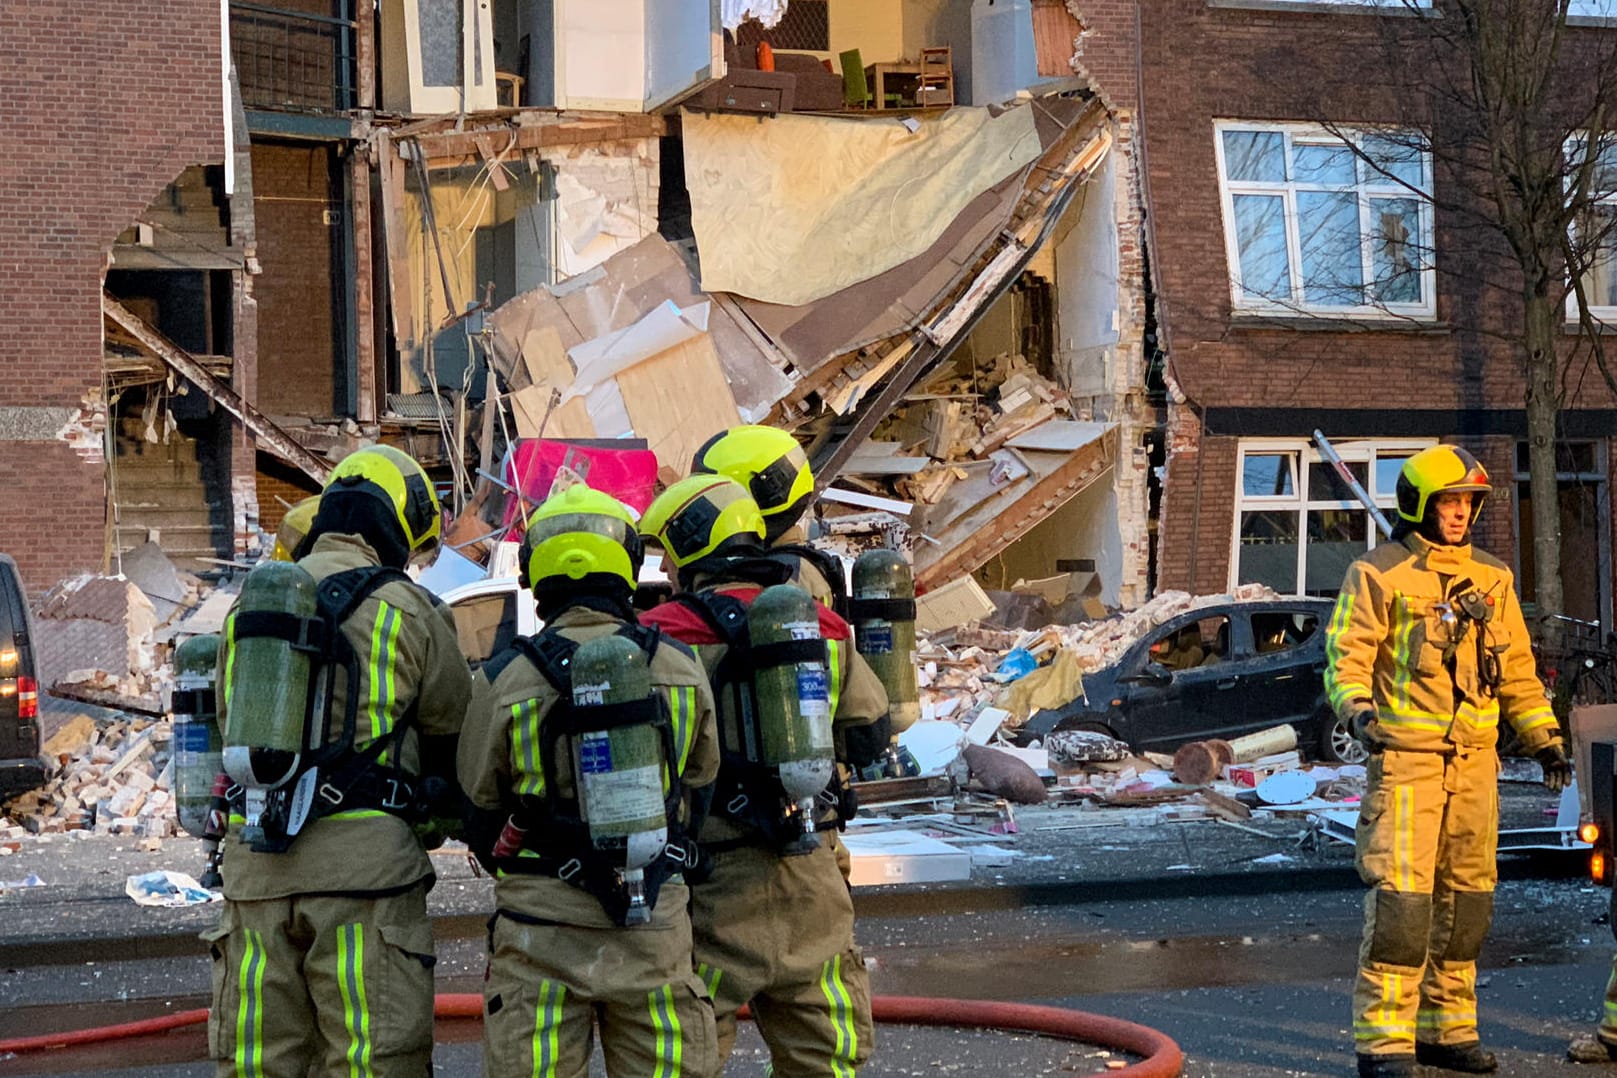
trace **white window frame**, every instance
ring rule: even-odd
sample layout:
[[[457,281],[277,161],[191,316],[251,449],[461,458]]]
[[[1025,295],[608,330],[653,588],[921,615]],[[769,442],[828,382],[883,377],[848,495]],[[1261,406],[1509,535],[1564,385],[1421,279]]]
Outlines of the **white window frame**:
[[[1307,513],[1311,510],[1346,509],[1365,512],[1359,501],[1310,498],[1308,488],[1309,465],[1324,462],[1315,443],[1306,439],[1242,438],[1238,445],[1228,581],[1229,589],[1239,586],[1242,515],[1248,511],[1286,511],[1296,513],[1298,542],[1296,568],[1291,590],[1283,594],[1302,596],[1307,575]],[[1377,456],[1407,456],[1438,443],[1436,439],[1369,439],[1338,443],[1334,447],[1346,463],[1367,463],[1367,489],[1378,506],[1391,517],[1396,509],[1395,491],[1376,488],[1374,461]],[[1246,495],[1242,489],[1247,456],[1266,456],[1294,453],[1294,493],[1287,495]],[[1385,541],[1372,521],[1367,528],[1367,550]]]
[[[1589,310],[1591,316],[1598,322],[1605,324],[1617,322],[1617,304],[1591,304]],[[1564,302],[1566,322],[1571,326],[1579,322],[1578,300],[1568,275],[1568,291]],[[1607,145],[1604,152],[1615,160],[1613,168],[1617,168],[1617,132],[1607,132]],[[1617,190],[1599,196],[1597,202],[1617,209]],[[1567,139],[1566,150],[1570,154],[1576,145],[1588,137],[1586,132],[1578,132]],[[1601,0],[1614,5],[1617,9],[1617,0]],[[1577,226],[1575,221],[1571,226],[1575,236]]]
[[[1611,492],[1608,477],[1609,464],[1607,440],[1598,438],[1567,438],[1564,443],[1588,444],[1594,448],[1593,471],[1557,470],[1557,486],[1562,482],[1590,483],[1598,487],[1597,501],[1599,518],[1597,543],[1600,561],[1597,571],[1600,593],[1597,600],[1600,625],[1612,626],[1611,566],[1612,530]],[[1514,533],[1516,541],[1512,566],[1520,592],[1522,576],[1521,539],[1523,535],[1521,501],[1515,494],[1521,485],[1531,480],[1527,469],[1513,466],[1510,496]],[[1527,443],[1518,439],[1512,448],[1512,462],[1514,466],[1518,450]]]
[[[1431,199],[1432,171],[1430,152],[1421,152],[1422,184],[1420,193],[1393,179],[1371,177],[1348,188],[1338,185],[1301,182],[1291,178],[1281,181],[1232,181],[1228,178],[1223,135],[1235,131],[1276,132],[1283,134],[1288,168],[1296,142],[1340,144],[1342,139],[1317,124],[1285,123],[1226,119],[1214,121],[1214,138],[1223,225],[1233,307],[1236,312],[1286,316],[1318,316],[1355,319],[1398,318],[1421,321],[1436,319],[1435,240]],[[1358,197],[1362,275],[1367,288],[1374,280],[1372,247],[1361,238],[1370,235],[1369,200],[1382,197],[1413,198],[1418,201],[1419,243],[1426,264],[1419,274],[1422,299],[1416,303],[1374,303],[1351,306],[1314,305],[1304,301],[1297,196],[1299,191],[1340,192],[1353,189]],[[1280,195],[1284,209],[1291,300],[1284,302],[1244,294],[1233,200],[1236,195]],[[1360,127],[1343,132],[1356,137],[1373,136],[1387,129]]]

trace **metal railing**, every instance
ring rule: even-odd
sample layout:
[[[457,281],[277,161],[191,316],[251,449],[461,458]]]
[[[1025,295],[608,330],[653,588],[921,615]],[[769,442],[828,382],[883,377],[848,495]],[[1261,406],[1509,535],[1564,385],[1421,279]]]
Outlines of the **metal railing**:
[[[245,108],[256,109],[340,112],[355,108],[355,23],[350,19],[318,15],[234,1],[230,5],[232,51]],[[342,0],[341,8],[346,14],[349,0]]]

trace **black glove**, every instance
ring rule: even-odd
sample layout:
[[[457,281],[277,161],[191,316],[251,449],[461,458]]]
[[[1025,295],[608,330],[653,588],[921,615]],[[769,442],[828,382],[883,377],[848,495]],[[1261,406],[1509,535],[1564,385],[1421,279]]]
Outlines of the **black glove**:
[[[1534,758],[1542,765],[1544,784],[1550,792],[1560,793],[1572,780],[1571,765],[1561,745],[1553,745],[1539,750],[1534,754]]]
[[[1375,709],[1367,704],[1361,703],[1348,717],[1349,730],[1354,738],[1364,745],[1369,753],[1378,754],[1384,750],[1385,744],[1381,737],[1378,718]]]

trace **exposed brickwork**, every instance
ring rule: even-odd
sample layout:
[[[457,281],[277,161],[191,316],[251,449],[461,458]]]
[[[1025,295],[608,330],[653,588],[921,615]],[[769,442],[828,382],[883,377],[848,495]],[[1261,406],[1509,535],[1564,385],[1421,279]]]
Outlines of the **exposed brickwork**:
[[[99,296],[103,262],[116,236],[189,164],[221,162],[224,156],[219,11],[216,0],[87,0],[67,6],[52,0],[8,0],[0,6],[0,100],[7,103],[0,150],[0,269],[6,292],[0,307],[0,406],[79,406],[86,393],[100,394],[102,341]],[[0,477],[7,506],[39,506],[41,511],[0,514],[0,549],[16,556],[30,590],[38,592],[70,572],[98,568],[103,561],[104,469],[99,454],[79,454],[63,441],[14,441],[0,446]]]
[[[259,525],[267,533],[272,534],[279,526],[288,506],[318,492],[318,487],[304,475],[264,453],[259,460],[259,469],[256,476],[256,487],[259,510]]]
[[[1435,222],[1439,268],[1487,266],[1495,284],[1438,273],[1436,325],[1399,331],[1323,329],[1317,319],[1267,325],[1233,317],[1215,150],[1214,122],[1218,119],[1390,123],[1410,120],[1409,108],[1383,83],[1353,74],[1389,31],[1380,16],[1331,10],[1292,12],[1213,6],[1205,0],[1157,0],[1141,5],[1142,110],[1158,310],[1170,359],[1170,459],[1160,527],[1160,586],[1220,590],[1228,583],[1238,430],[1214,429],[1198,461],[1198,415],[1203,408],[1521,409],[1524,397],[1519,358],[1510,336],[1519,332],[1520,303],[1511,290],[1509,263],[1497,245],[1440,208]],[[1480,541],[1509,562],[1515,543],[1508,490],[1502,489],[1484,522]],[[1570,398],[1577,408],[1609,408],[1617,403],[1594,372],[1581,372]],[[1486,462],[1506,488],[1512,471],[1511,438],[1482,442]],[[1101,34],[1086,45],[1085,64],[1100,64]],[[1459,431],[1434,428],[1428,435],[1452,441]]]
[[[345,360],[333,329],[340,317],[333,286],[334,254],[340,252],[344,215],[340,184],[333,186],[333,154],[326,144],[255,141],[252,148],[255,219],[261,272],[253,280],[260,327],[259,360],[263,370],[275,372],[260,384],[258,406],[269,415],[334,416],[336,374]],[[328,211],[334,215],[329,225],[323,217]]]

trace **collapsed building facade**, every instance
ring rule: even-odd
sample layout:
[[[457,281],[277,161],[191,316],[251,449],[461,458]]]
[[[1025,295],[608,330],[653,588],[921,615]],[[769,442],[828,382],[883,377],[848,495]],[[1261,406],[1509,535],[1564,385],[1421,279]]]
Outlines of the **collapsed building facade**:
[[[1139,604],[1149,594],[1154,413],[1146,383],[1147,296],[1131,61],[1101,74],[1074,53],[1133,47],[1127,35],[1085,25],[1067,3],[797,0],[773,26],[736,18],[735,5],[619,5],[604,13],[576,3],[284,0],[283,6],[180,4],[182,27],[100,55],[94,93],[15,95],[37,102],[7,174],[14,185],[60,159],[52,133],[72,133],[74,167],[47,195],[6,192],[36,211],[7,221],[8,268],[30,301],[6,305],[8,361],[0,391],[13,487],[74,527],[44,529],[13,514],[0,521],[0,548],[16,555],[33,592],[77,571],[118,568],[119,553],[151,540],[190,569],[241,559],[345,450],[378,438],[414,452],[439,478],[465,541],[481,537],[470,513],[512,443],[541,436],[648,446],[666,480],[715,429],[743,420],[794,429],[811,448],[831,517],[860,517],[830,531],[910,545],[926,585],[974,572],[990,588],[1065,574],[1110,606]],[[62,60],[43,12],[11,7],[6,41],[25,73]],[[119,36],[138,23],[124,5],[82,15],[74,34]],[[144,126],[96,121],[112,98],[153,103]]]

